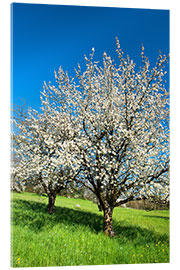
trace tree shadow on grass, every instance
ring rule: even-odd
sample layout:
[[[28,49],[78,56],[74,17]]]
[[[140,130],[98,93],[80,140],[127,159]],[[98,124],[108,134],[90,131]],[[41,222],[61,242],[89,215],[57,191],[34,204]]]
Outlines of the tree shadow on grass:
[[[168,235],[164,234],[160,234],[151,230],[137,226],[127,226],[127,224],[123,225],[123,222],[119,223],[121,224],[115,223],[114,224],[114,229],[118,236],[120,236],[119,241],[122,243],[124,243],[128,241],[132,242],[136,245],[144,245],[152,243],[163,242],[167,244],[169,243],[169,239]]]
[[[153,216],[149,215],[143,215],[146,217],[154,218],[158,218],[168,220],[171,218],[163,216],[159,216],[151,215]]]
[[[98,214],[89,212],[82,210],[76,209],[78,210],[65,207],[55,206],[55,211],[51,216],[47,212],[47,207],[44,203],[24,200],[15,200],[12,205],[12,224],[21,226],[29,229],[37,233],[43,230],[47,230],[58,224],[66,226],[71,226],[71,230],[77,230],[78,226],[84,226],[89,228],[92,232],[97,234],[103,231],[103,216]],[[132,241],[136,244],[148,244],[152,242],[162,241],[168,243],[169,240],[167,235],[161,235],[154,232],[150,230],[136,226],[127,226],[127,224],[123,222],[118,222],[113,220],[114,229],[117,235],[117,239],[121,244],[128,241]]]
[[[97,233],[102,231],[103,225],[103,217],[97,214],[77,209],[78,210],[65,207],[55,206],[55,212],[51,215],[47,213],[47,207],[44,203],[24,200],[17,200],[13,202],[12,211],[12,224],[21,226],[25,226],[34,231],[40,231],[44,229],[51,228],[57,224],[68,225],[76,227],[80,225],[89,227],[91,230]]]

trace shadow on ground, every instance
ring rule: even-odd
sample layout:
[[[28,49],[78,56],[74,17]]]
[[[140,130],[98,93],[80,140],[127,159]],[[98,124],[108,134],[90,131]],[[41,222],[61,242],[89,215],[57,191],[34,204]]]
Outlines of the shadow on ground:
[[[98,233],[103,232],[103,216],[98,214],[85,211],[56,206],[55,211],[51,216],[47,212],[47,207],[44,203],[32,201],[22,200],[15,200],[12,205],[12,224],[21,226],[25,227],[38,233],[43,230],[47,230],[60,223],[63,226],[71,226],[71,231],[73,226],[75,231],[78,226],[85,226],[89,228],[93,233]],[[114,229],[120,242],[133,241],[138,244],[139,243],[149,244],[151,242],[163,241],[168,243],[169,239],[168,239],[167,235],[159,235],[154,232],[150,230],[141,228],[137,226],[127,226],[127,223],[121,222],[113,221]]]
[[[101,231],[103,227],[103,217],[97,214],[77,209],[78,210],[65,207],[55,206],[55,212],[51,215],[47,213],[47,207],[44,203],[32,201],[22,200],[14,200],[12,207],[12,223],[16,225],[25,226],[32,230],[36,231],[40,231],[47,227],[51,228],[57,224],[61,223],[63,225],[68,225],[72,226],[77,227],[78,225],[87,226],[97,233]]]
[[[162,219],[169,220],[169,217],[161,216],[147,215],[143,215],[146,217],[154,218],[158,218]]]

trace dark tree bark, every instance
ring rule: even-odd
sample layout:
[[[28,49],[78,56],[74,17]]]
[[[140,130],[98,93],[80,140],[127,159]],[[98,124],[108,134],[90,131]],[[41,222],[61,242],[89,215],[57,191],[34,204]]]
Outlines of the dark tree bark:
[[[115,235],[115,233],[113,229],[112,218],[113,211],[113,207],[112,207],[108,205],[107,204],[104,208],[104,234],[110,237],[116,236]]]
[[[49,197],[48,208],[48,213],[51,214],[54,212],[54,208],[56,196],[56,194],[49,194],[48,197]]]

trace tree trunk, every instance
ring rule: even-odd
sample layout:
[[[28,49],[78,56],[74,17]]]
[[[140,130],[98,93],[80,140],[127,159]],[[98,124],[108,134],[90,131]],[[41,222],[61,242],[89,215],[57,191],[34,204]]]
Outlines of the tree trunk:
[[[107,207],[105,207],[104,210],[104,234],[109,236],[111,237],[115,236],[115,234],[113,230],[112,222],[112,218],[113,208],[109,206]]]
[[[48,208],[48,213],[51,214],[54,212],[54,207],[56,196],[57,195],[52,194],[54,195],[50,194],[47,196],[49,197]]]

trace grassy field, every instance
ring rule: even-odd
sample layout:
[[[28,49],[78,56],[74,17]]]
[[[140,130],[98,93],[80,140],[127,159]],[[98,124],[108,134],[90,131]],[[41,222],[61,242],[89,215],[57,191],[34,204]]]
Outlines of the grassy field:
[[[15,192],[12,196],[12,238],[12,263],[12,267],[31,267],[89,265],[123,264],[146,263],[165,263],[169,262],[169,211],[149,211],[119,208],[115,208],[113,215],[113,219],[114,229],[117,234],[117,238],[110,238],[103,235],[103,213],[98,211],[97,206],[91,202],[86,200],[67,198],[58,196],[56,200],[55,214],[51,215],[47,214],[47,198],[39,195],[28,193],[17,194]],[[80,209],[75,205],[79,203]]]

